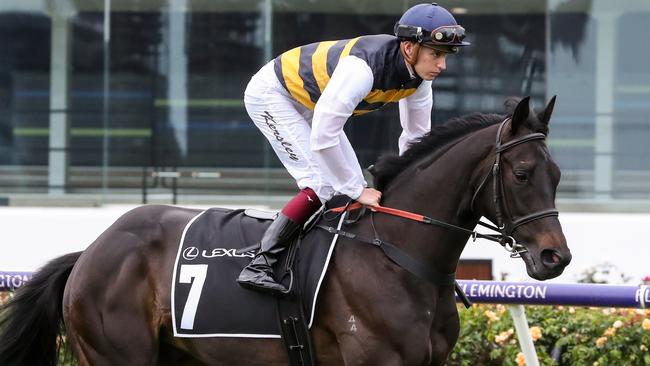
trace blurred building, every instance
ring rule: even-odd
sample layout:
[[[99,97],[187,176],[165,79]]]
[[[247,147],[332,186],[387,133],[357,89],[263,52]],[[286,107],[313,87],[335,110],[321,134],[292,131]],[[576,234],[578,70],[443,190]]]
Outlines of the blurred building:
[[[208,202],[215,196],[268,197],[295,192],[294,184],[244,110],[242,94],[250,77],[266,62],[291,47],[317,41],[350,38],[363,34],[390,33],[401,12],[418,2],[386,0],[331,0],[325,1],[257,0],[1,0],[0,5],[0,197],[9,197],[9,203],[31,198],[73,200],[77,197],[95,197],[102,202],[138,202],[157,194],[176,194],[180,202]],[[650,3],[646,0],[534,0],[530,1],[482,0],[457,0],[440,2],[455,13],[457,19],[467,30],[471,46],[448,59],[448,69],[434,83],[435,103],[433,117],[435,124],[468,112],[501,112],[505,96],[529,94],[540,109],[553,94],[558,96],[548,144],[563,173],[558,195],[560,202],[630,208],[637,202],[650,202],[650,49],[649,45]],[[371,165],[379,155],[396,151],[400,128],[396,105],[352,120],[345,127],[363,165]]]

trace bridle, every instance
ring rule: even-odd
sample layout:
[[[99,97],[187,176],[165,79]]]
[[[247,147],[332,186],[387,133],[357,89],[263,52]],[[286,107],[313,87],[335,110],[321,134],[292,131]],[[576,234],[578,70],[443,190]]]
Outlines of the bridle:
[[[491,175],[493,182],[493,202],[496,219],[496,226],[479,221],[478,224],[494,231],[499,234],[484,234],[422,215],[393,208],[381,206],[370,207],[373,212],[379,212],[412,220],[431,225],[437,226],[471,235],[474,241],[479,238],[497,242],[509,252],[511,258],[518,258],[527,251],[525,246],[517,242],[513,235],[517,228],[528,223],[547,217],[558,216],[558,210],[552,208],[538,211],[515,219],[511,214],[504,198],[505,194],[503,180],[501,173],[501,153],[526,142],[546,139],[546,135],[542,133],[531,133],[502,144],[502,133],[504,126],[512,119],[506,118],[499,126],[496,137],[494,163],[482,180],[472,197],[470,208],[473,212],[475,199],[483,189]],[[359,202],[350,203],[345,206],[333,208],[328,211],[333,212],[341,212],[355,210],[364,207]],[[337,229],[322,227],[333,233],[343,233],[346,237],[355,238],[354,234],[349,234]],[[375,234],[375,238],[361,241],[375,242],[380,241]]]
[[[479,221],[479,224],[492,230],[500,232],[500,244],[512,254],[509,255],[515,259],[528,250],[521,244],[517,243],[513,236],[513,234],[518,227],[536,220],[548,217],[559,215],[558,210],[554,208],[541,210],[515,219],[510,213],[508,206],[504,198],[505,194],[503,180],[501,173],[501,153],[521,144],[531,141],[546,139],[546,135],[542,133],[531,133],[505,143],[501,143],[503,127],[512,119],[506,118],[499,126],[496,137],[495,150],[495,158],[491,170],[487,173],[474,193],[469,207],[473,211],[476,198],[485,185],[491,174],[493,182],[493,203],[495,211],[496,227]],[[505,214],[502,213],[502,207]]]
[[[479,238],[497,242],[503,246],[510,254],[510,258],[517,258],[527,251],[526,247],[515,240],[513,236],[514,231],[521,226],[539,219],[558,215],[558,211],[554,208],[541,210],[525,216],[513,218],[504,199],[505,194],[501,169],[501,153],[526,142],[546,139],[546,135],[542,133],[532,133],[504,143],[501,142],[503,128],[511,120],[507,117],[500,125],[497,132],[495,148],[495,158],[492,167],[484,177],[472,196],[470,208],[473,212],[474,202],[491,176],[493,180],[493,203],[495,208],[496,226],[479,221],[478,224],[497,232],[497,234],[483,234],[476,231],[438,220],[419,214],[383,206],[372,206],[370,218],[374,234],[373,238],[362,236],[329,226],[316,224],[318,220],[314,220],[315,226],[332,234],[338,235],[380,247],[386,256],[402,267],[419,277],[435,284],[444,285],[456,285],[456,291],[467,306],[470,302],[463,296],[463,292],[455,281],[455,273],[440,273],[430,268],[425,264],[411,257],[396,246],[379,238],[375,228],[373,216],[375,212],[383,213],[471,235],[474,241]],[[355,220],[346,220],[346,222],[354,222],[364,215],[366,206],[359,203],[350,201],[345,206],[330,208],[322,213],[332,212],[340,214],[358,209],[362,209]]]

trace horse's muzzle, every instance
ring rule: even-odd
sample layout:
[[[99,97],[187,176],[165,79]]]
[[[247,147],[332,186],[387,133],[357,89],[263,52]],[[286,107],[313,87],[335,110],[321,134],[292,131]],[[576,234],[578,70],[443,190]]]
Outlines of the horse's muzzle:
[[[566,250],[554,249],[544,249],[540,251],[533,250],[522,254],[522,258],[525,262],[528,275],[533,278],[539,280],[545,280],[555,278],[561,274],[566,266],[570,263],[572,256],[568,248]]]

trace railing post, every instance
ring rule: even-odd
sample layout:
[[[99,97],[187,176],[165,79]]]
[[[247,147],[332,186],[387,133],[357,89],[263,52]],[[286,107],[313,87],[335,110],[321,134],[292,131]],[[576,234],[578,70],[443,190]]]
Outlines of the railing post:
[[[177,203],[177,193],[178,177],[173,177],[172,180],[172,202],[175,206]]]
[[[506,305],[513,319],[513,321],[521,349],[525,357],[526,366],[539,366],[539,362],[527,322],[524,306],[520,304],[516,305]]]
[[[143,166],[142,175],[142,204],[147,204],[147,171],[148,171],[147,167]]]

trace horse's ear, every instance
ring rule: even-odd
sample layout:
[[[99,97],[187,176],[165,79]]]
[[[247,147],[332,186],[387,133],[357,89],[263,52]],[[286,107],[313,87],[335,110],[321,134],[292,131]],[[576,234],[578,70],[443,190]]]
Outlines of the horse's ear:
[[[546,107],[545,110],[538,115],[538,118],[544,125],[548,125],[549,122],[554,108],[554,106],[556,99],[556,95],[554,95],[549,102]]]
[[[376,175],[376,169],[374,164],[371,165],[366,168],[371,175],[374,176]]]
[[[511,127],[513,133],[522,125],[526,122],[529,116],[530,112],[530,96],[527,96],[521,100],[517,105],[512,115],[511,120]]]

